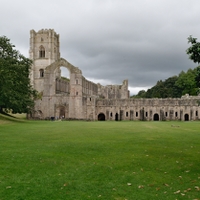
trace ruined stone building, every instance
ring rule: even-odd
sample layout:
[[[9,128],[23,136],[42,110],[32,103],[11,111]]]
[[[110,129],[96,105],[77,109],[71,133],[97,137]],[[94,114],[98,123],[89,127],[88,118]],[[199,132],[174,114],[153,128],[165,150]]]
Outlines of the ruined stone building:
[[[35,100],[35,106],[34,110],[29,117],[37,119],[62,118],[68,119],[89,120],[144,120],[151,121],[155,120],[159,121],[166,120],[180,120],[184,121],[200,119],[200,96],[192,97],[186,95],[181,98],[151,99],[135,99],[129,97],[128,80],[124,80],[121,85],[112,85],[104,86],[91,82],[84,77],[81,70],[71,64],[66,60],[60,57],[60,44],[59,35],[52,29],[43,29],[37,32],[33,30],[30,31],[30,48],[29,55],[33,62],[32,68],[30,74],[31,83],[34,89],[38,90],[39,95],[37,100]],[[61,66],[69,69],[70,79],[61,77]]]

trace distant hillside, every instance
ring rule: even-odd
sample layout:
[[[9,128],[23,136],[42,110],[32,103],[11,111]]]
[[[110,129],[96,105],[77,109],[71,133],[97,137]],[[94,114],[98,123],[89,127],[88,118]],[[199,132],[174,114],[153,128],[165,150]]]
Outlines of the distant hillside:
[[[183,95],[187,94],[191,95],[196,96],[200,93],[200,66],[197,67],[193,69],[190,69],[186,72],[182,71],[178,76],[173,76],[163,81],[161,80],[157,81],[156,85],[146,91],[144,90],[139,91],[137,95],[132,96],[132,98],[179,98]]]

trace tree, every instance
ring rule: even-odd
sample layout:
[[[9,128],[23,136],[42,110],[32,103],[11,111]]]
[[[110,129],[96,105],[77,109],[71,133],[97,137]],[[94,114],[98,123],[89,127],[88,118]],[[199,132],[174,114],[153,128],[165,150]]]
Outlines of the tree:
[[[9,39],[6,36],[0,37],[0,112],[5,112],[9,110],[15,113],[27,113],[33,108],[34,104],[34,97],[36,97],[36,91],[31,87],[29,76],[29,72],[32,62],[31,60],[25,57],[16,50],[14,48],[15,46],[11,44]]]
[[[181,95],[189,94],[190,95],[197,95],[197,92],[198,90],[195,78],[196,78],[196,68],[195,70],[189,69],[186,73],[182,71],[179,75],[178,79],[175,84],[175,86],[177,86],[182,93]]]
[[[197,38],[194,38],[190,35],[188,38],[188,43],[191,43],[192,46],[187,49],[186,52],[189,56],[190,59],[193,60],[194,63],[198,63],[199,65],[200,61],[200,44],[198,41],[197,43]]]
[[[134,96],[134,98],[145,98],[146,97],[145,94],[146,96],[146,91],[144,90],[140,90],[137,95]]]

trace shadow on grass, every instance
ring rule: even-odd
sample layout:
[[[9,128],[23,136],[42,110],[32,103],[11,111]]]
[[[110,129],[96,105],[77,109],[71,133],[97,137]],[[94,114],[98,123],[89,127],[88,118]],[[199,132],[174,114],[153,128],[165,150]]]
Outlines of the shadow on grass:
[[[0,113],[0,124],[6,124],[4,123],[14,122],[23,123],[27,121],[26,119],[18,118],[12,115],[5,113]]]

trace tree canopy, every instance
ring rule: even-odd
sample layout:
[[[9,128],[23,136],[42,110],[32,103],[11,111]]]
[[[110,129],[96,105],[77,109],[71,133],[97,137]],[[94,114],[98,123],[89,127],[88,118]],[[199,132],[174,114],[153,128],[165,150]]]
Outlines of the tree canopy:
[[[18,51],[14,49],[15,46],[11,44],[9,39],[3,35],[0,39],[0,112],[12,111],[14,113],[27,113],[31,110],[34,105],[34,97],[36,97],[36,91],[32,87],[30,83],[29,75],[29,71],[31,67],[32,61],[24,56]]]
[[[186,51],[186,52],[189,56],[190,59],[193,60],[194,63],[198,63],[199,65],[200,61],[200,44],[198,41],[197,43],[197,38],[194,38],[190,35],[188,38],[188,43],[191,43],[191,45]]]

